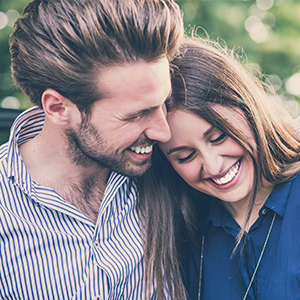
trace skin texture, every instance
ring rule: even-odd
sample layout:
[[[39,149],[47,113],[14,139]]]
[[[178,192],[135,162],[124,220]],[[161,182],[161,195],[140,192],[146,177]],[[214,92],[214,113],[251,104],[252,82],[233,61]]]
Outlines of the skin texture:
[[[156,141],[167,142],[170,137],[170,131],[166,119],[165,101],[168,97],[171,89],[170,85],[168,61],[165,57],[154,63],[141,63],[125,66],[116,66],[106,69],[98,79],[105,94],[104,98],[94,104],[90,119],[85,118],[80,121],[72,128],[66,131],[69,138],[69,151],[75,163],[85,165],[94,162],[94,166],[105,167],[128,176],[135,176],[142,175],[150,165],[152,153],[150,149]],[[132,152],[132,147],[146,148],[144,153]]]
[[[151,147],[156,141],[167,142],[170,138],[170,131],[166,119],[165,101],[168,99],[171,89],[168,60],[164,57],[155,62],[147,63],[142,61],[138,63],[122,66],[114,66],[104,69],[99,76],[99,85],[104,92],[102,99],[94,103],[90,115],[81,114],[77,107],[68,99],[53,90],[49,89],[43,93],[42,100],[45,113],[45,122],[42,131],[35,138],[20,146],[20,152],[27,168],[33,179],[38,183],[52,188],[81,211],[95,223],[109,174],[112,170],[130,176],[143,174],[150,166],[152,150],[148,148],[148,153],[139,154],[132,150],[132,146]]]
[[[188,112],[180,110],[176,110],[168,115],[168,119],[172,137],[169,142],[160,145],[160,147],[174,168],[183,179],[192,187],[204,193],[220,199],[231,213],[238,223],[242,223],[247,210],[251,190],[253,187],[253,163],[250,156],[242,146],[200,117]],[[246,135],[249,139],[253,141],[253,135],[245,120],[237,113],[226,108],[218,107],[218,112],[223,113],[224,117]],[[270,192],[269,187],[262,186],[257,201],[257,208],[262,205],[261,197],[265,198]]]

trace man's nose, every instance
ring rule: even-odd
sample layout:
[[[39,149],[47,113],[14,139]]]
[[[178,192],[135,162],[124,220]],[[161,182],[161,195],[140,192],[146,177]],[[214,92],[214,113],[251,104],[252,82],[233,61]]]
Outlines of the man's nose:
[[[146,136],[150,139],[153,140],[164,143],[168,142],[170,140],[171,136],[169,125],[166,118],[167,112],[164,104],[163,106],[155,110],[149,117],[150,118],[148,127],[145,131]]]

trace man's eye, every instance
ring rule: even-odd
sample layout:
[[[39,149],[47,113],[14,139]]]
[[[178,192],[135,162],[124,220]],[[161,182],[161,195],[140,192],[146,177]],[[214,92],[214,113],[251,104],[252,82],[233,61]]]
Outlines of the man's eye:
[[[224,140],[225,138],[226,140],[227,135],[225,133],[221,133],[218,137],[213,140],[209,141],[213,144],[216,144]]]
[[[131,118],[130,117],[130,121],[134,122],[140,120],[142,116],[143,115],[137,115],[135,116]]]
[[[185,157],[181,158],[177,158],[179,164],[181,164],[189,161],[193,159],[195,155],[195,151],[192,152],[192,153]]]
[[[142,114],[137,114],[135,115],[134,115],[124,119],[124,121],[130,122],[134,122],[138,121],[142,118]]]

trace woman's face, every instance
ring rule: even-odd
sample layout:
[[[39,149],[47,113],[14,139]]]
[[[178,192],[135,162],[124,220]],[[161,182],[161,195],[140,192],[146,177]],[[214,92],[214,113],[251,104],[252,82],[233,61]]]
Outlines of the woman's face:
[[[176,110],[168,115],[168,120],[171,131],[171,140],[166,143],[160,143],[159,146],[178,174],[192,187],[202,192],[218,198],[228,203],[243,202],[248,200],[250,192],[253,186],[253,163],[250,156],[242,146],[203,119],[189,112],[180,110]],[[226,108],[222,107],[217,109],[229,122],[243,133],[251,144],[254,145],[254,137],[246,121],[238,113]]]

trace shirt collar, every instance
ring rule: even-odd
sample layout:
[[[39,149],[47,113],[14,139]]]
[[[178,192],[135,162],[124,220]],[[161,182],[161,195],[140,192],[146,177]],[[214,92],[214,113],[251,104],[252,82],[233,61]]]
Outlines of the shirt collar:
[[[275,186],[273,190],[269,196],[266,202],[260,210],[260,215],[264,214],[267,210],[271,209],[283,218],[285,213],[287,203],[291,187],[292,180],[288,180],[290,181]],[[234,223],[229,213],[223,206],[220,200],[212,197],[207,201],[211,201],[211,205],[210,205],[208,217],[208,221],[211,221],[214,226],[220,226],[224,224],[235,227]]]
[[[208,220],[209,221],[211,221],[214,226],[218,227],[224,225],[225,225],[231,228],[235,228],[236,227],[236,223],[233,219],[229,212],[223,206],[221,201],[215,198],[211,197],[211,204],[209,209]]]
[[[10,138],[8,143],[7,166],[7,177],[10,179],[28,194],[30,194],[31,190],[31,179],[29,174],[27,171],[23,161],[20,154],[18,146],[33,138],[35,136],[41,131],[44,123],[44,112],[37,107],[32,107],[21,114],[17,117],[12,126],[11,131]]]
[[[292,183],[292,182],[291,178],[289,181],[285,182],[274,187],[273,191],[272,191],[267,200],[264,206],[260,209],[260,214],[263,213],[264,209],[271,209],[283,218],[285,213],[286,208],[290,192]]]
[[[32,107],[21,114],[17,117],[12,126],[10,137],[8,144],[7,177],[20,187],[25,193],[31,197],[33,201],[38,202],[44,205],[48,206],[53,204],[53,199],[49,200],[47,196],[43,197],[37,193],[33,186],[35,186],[29,174],[21,157],[18,146],[35,137],[42,130],[45,118],[44,111],[36,107]],[[124,189],[131,190],[132,187],[136,189],[134,182],[127,177],[124,176],[115,172],[111,172],[105,191],[101,207],[103,212],[110,203],[119,189],[123,186]],[[67,204],[63,204],[64,207]],[[57,196],[59,198],[58,193]]]

